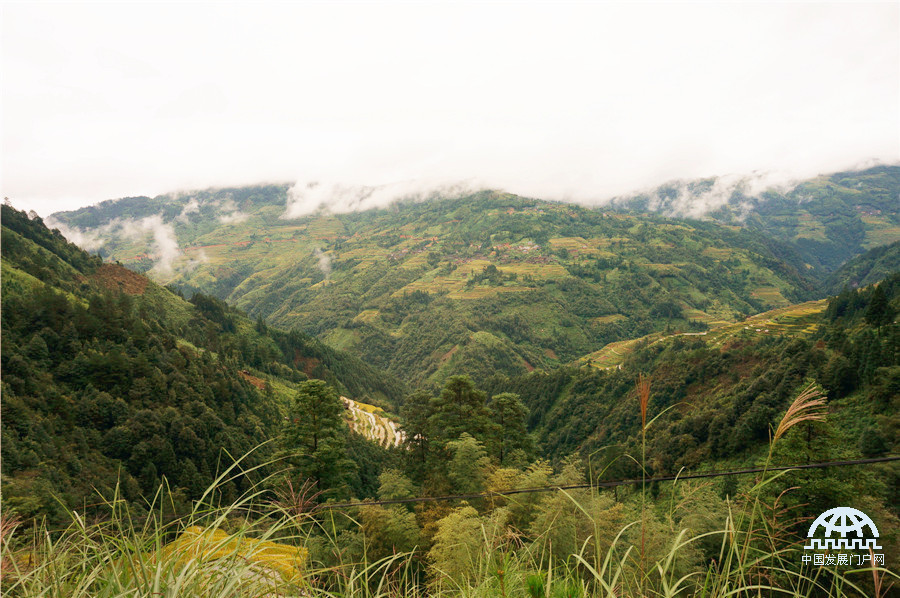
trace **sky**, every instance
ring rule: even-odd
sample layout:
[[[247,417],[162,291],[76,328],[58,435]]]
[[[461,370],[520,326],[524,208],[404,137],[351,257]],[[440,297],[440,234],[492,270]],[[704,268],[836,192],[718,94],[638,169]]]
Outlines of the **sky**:
[[[293,182],[300,190],[315,182],[320,201],[339,201],[355,186],[379,187],[378,201],[390,201],[393,194],[457,185],[496,188],[526,196],[597,203],[671,180],[716,176],[753,176],[783,182],[874,163],[900,163],[900,3],[468,3],[306,3],[274,4],[4,3],[0,9],[0,190],[17,207],[47,215],[113,198],[263,182]]]

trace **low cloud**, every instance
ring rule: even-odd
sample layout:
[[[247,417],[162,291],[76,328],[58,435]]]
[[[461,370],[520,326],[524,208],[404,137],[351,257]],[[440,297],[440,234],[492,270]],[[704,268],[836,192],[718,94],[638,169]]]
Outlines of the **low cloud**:
[[[591,207],[601,207],[607,205],[624,205],[637,198],[648,198],[648,208],[670,217],[700,218],[729,204],[738,209],[742,219],[758,202],[765,201],[760,197],[765,191],[790,192],[802,179],[791,173],[780,171],[765,171],[748,175],[730,174],[704,179],[679,179],[615,196],[570,194],[558,197],[551,194],[531,194],[481,179],[452,183],[440,182],[436,179],[419,179],[381,185],[351,185],[313,181],[296,183],[288,191],[288,197],[283,219],[298,218],[319,212],[332,213],[346,213],[386,207],[398,201],[423,201],[434,198],[447,198],[460,197],[484,189],[495,189],[543,199],[569,201]],[[738,192],[746,199],[736,204],[731,201]]]
[[[83,230],[77,227],[71,227],[50,216],[43,220],[49,229],[58,229],[62,235],[69,241],[90,252],[100,249],[106,241],[101,233],[101,229]]]
[[[173,264],[181,253],[172,223],[164,223],[161,215],[157,214],[138,220],[131,220],[121,221],[120,227],[123,235],[139,241],[149,233],[152,237],[152,249],[156,262],[153,269],[163,275],[171,275],[173,271]]]
[[[246,214],[238,211],[227,214],[219,216],[219,221],[224,224],[237,223],[243,222],[250,217]]]
[[[235,223],[239,223],[245,221],[249,216],[242,212],[231,197],[228,197],[216,203],[222,212],[217,219],[222,223],[226,224]]]
[[[178,271],[187,274],[192,272],[202,264],[207,263],[209,259],[204,250],[200,249],[190,258],[178,264]]]
[[[286,209],[281,218],[287,219],[298,218],[323,210],[333,213],[343,213],[368,210],[374,208],[385,207],[397,201],[404,200],[422,201],[434,197],[459,197],[477,189],[469,182],[450,183],[433,180],[411,180],[374,186],[327,183],[317,181],[298,183],[289,188]]]
[[[318,260],[318,267],[325,276],[325,278],[327,281],[330,277],[332,269],[331,266],[331,259],[329,255],[318,248],[314,248],[314,254]]]
[[[47,218],[46,222],[49,227],[58,229],[66,239],[87,251],[98,251],[109,241],[117,239],[128,239],[134,241],[149,241],[150,253],[155,262],[153,269],[161,275],[167,276],[173,274],[175,262],[181,254],[173,224],[164,222],[161,213],[140,219],[114,219],[101,226],[87,230],[65,224],[51,217]]]
[[[208,27],[210,7],[202,5],[124,3],[119,11],[105,4],[60,6],[34,2],[9,4],[3,40],[4,59],[3,195],[44,215],[118,197],[153,196],[170,191],[297,180],[287,218],[310,213],[325,204],[335,212],[385,205],[384,195],[399,194],[391,181],[478,181],[478,186],[546,199],[595,203],[674,180],[782,169],[798,179],[844,169],[869,156],[895,164],[900,156],[900,55],[897,51],[899,3],[661,3],[649,11],[643,3],[525,3],[514,10],[504,3],[474,3],[442,8],[436,3],[361,3],[349,11],[340,3],[229,4],[216,10],[217,27]],[[160,45],[153,32],[174,27],[183,33]],[[240,37],[244,43],[223,47],[221,36]],[[296,23],[317,23],[298,36]],[[195,47],[216,47],[216,52],[194,52]]]
[[[176,219],[180,221],[185,223],[189,221],[189,215],[195,213],[199,213],[200,206],[199,201],[195,198],[190,198],[187,204],[183,208],[180,214]]]
[[[647,198],[647,207],[650,211],[659,212],[668,217],[685,218],[702,218],[708,214],[726,206],[738,209],[738,216],[742,221],[756,204],[765,201],[761,196],[765,191],[774,191],[784,195],[796,187],[799,181],[786,173],[766,172],[747,176],[739,175],[728,175],[717,177],[711,180],[681,180],[671,181],[658,187],[614,198],[609,202],[613,205],[625,205],[639,198]]]

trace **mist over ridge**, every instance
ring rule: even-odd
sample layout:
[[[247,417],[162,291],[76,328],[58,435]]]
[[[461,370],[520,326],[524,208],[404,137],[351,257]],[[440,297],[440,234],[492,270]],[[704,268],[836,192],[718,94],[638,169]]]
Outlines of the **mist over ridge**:
[[[176,239],[175,224],[188,225],[202,214],[224,224],[238,224],[249,218],[235,202],[228,187],[174,191],[152,198],[128,198],[109,200],[77,210],[54,213],[47,218],[48,225],[58,229],[71,241],[89,251],[95,251],[103,246],[103,237],[116,236],[138,237],[142,234],[152,234],[160,254],[171,255],[171,241]],[[662,184],[608,197],[545,196],[515,193],[521,197],[577,204],[590,208],[631,209],[676,218],[706,218],[712,213],[727,208],[733,209],[736,220],[741,222],[752,211],[775,197],[788,198],[800,204],[805,195],[793,193],[799,185],[827,180],[829,175],[822,174],[806,179],[792,177],[783,172],[756,172],[748,175],[727,175],[697,179],[672,179]],[[340,214],[387,208],[398,202],[421,202],[464,197],[485,190],[512,192],[508,189],[483,185],[476,179],[452,181],[411,179],[379,185],[354,185],[322,180],[301,181],[275,185],[284,189],[284,204],[278,218],[286,221],[318,214]],[[127,201],[140,216],[135,218],[103,217],[109,207]],[[71,215],[96,212],[100,220],[90,227],[81,227],[71,221]],[[869,161],[863,167],[840,172],[861,173],[878,169],[895,172],[897,165],[877,165]],[[168,271],[171,258],[162,262],[162,269]],[[230,189],[251,189],[261,185],[249,185]]]

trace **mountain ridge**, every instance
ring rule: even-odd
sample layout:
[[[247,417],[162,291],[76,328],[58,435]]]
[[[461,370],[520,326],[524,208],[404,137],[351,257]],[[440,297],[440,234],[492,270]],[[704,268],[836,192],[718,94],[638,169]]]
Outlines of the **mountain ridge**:
[[[780,239],[767,234],[759,223],[739,227],[734,221],[675,219],[639,212],[640,205],[602,210],[491,191],[431,201],[399,201],[386,208],[335,214],[323,212],[288,220],[283,217],[291,189],[285,184],[210,191],[159,199],[132,214],[137,199],[55,216],[63,226],[94,225],[93,229],[78,232],[103,236],[105,254],[186,291],[212,294],[280,327],[297,327],[415,385],[423,380],[436,385],[453,372],[480,374],[489,369],[511,374],[564,364],[607,344],[674,327],[686,332],[824,295],[818,289],[830,262],[810,263],[808,247],[783,233]],[[858,183],[874,185],[873,201],[881,201],[900,169],[882,168],[857,173]],[[844,230],[836,223],[821,223],[826,232]],[[894,213],[884,213],[878,223],[893,222]],[[812,184],[812,188],[832,192],[834,186]],[[787,225],[772,216],[770,221],[787,230]],[[847,183],[848,174],[831,176]],[[890,236],[892,228],[876,229]]]
[[[751,180],[738,178],[735,182],[719,177],[688,181],[675,181],[664,184],[650,191],[612,199],[611,205],[625,211],[656,212],[672,217],[704,217],[726,224],[737,224],[763,232],[783,242],[792,242],[809,263],[833,272],[843,263],[866,250],[900,240],[900,165],[881,165],[857,171],[846,171],[823,175],[791,184],[754,190]]]

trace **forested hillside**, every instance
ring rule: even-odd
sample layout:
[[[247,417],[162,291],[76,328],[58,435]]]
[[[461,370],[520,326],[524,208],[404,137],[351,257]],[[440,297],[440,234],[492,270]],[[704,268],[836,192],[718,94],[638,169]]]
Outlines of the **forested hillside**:
[[[529,427],[536,431],[541,449],[550,456],[580,452],[587,454],[604,447],[605,454],[636,453],[638,414],[635,410],[636,399],[621,401],[630,394],[638,371],[653,379],[652,414],[666,413],[657,422],[648,444],[652,472],[673,472],[683,467],[693,469],[724,460],[746,460],[768,437],[770,425],[805,381],[815,380],[826,390],[834,417],[840,424],[820,429],[803,458],[882,454],[890,451],[897,440],[897,401],[900,397],[900,326],[894,321],[900,312],[900,274],[895,274],[875,287],[849,291],[829,300],[826,310],[816,315],[817,326],[781,331],[742,327],[723,337],[677,336],[655,342],[645,341],[626,356],[620,368],[604,369],[585,367],[533,373],[515,378],[495,378],[484,384],[490,392],[516,392],[530,410]],[[633,465],[624,460],[614,468],[620,475],[634,474]]]
[[[829,276],[826,281],[826,285],[832,295],[840,293],[844,287],[857,288],[873,284],[900,270],[900,240],[888,245],[880,246],[870,250],[850,260]]]
[[[166,479],[181,501],[197,500],[225,466],[281,434],[284,411],[296,392],[296,385],[311,377],[324,378],[345,394],[391,406],[402,396],[402,387],[395,381],[301,333],[283,333],[253,322],[218,300],[197,293],[190,302],[139,275],[86,254],[35,219],[4,205],[2,209],[2,374],[3,501],[21,517],[44,515],[60,521],[66,508],[82,508],[112,497],[116,488],[124,499],[139,506]],[[240,476],[220,487],[224,500],[232,500],[255,480]],[[249,469],[272,456],[272,442],[247,456],[242,465]]]

